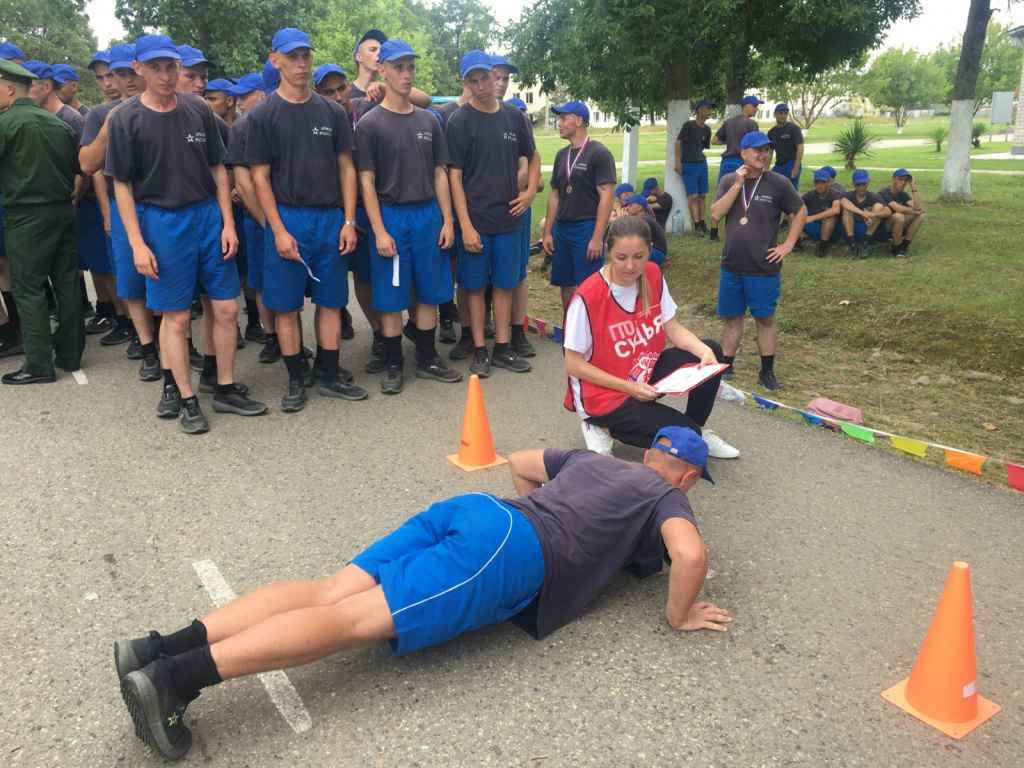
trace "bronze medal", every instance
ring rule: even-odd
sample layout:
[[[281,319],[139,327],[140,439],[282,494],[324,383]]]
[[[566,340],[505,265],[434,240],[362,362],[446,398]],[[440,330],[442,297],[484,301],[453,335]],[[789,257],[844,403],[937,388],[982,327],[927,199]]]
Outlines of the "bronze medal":
[[[748,218],[745,216],[740,219],[740,224],[745,226],[748,222]]]
[[[568,185],[566,188],[566,192],[567,194],[571,194],[573,190],[571,185]]]

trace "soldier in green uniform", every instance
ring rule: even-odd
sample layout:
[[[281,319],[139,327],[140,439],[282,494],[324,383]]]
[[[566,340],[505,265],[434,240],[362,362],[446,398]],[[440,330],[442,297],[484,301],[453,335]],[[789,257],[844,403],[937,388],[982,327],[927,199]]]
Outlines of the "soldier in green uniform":
[[[22,369],[2,376],[3,384],[49,383],[55,381],[55,364],[69,371],[78,370],[85,342],[82,301],[77,272],[77,244],[75,214],[71,202],[78,167],[76,134],[67,124],[50,114],[29,97],[29,86],[37,77],[9,60],[0,60],[0,149],[0,188],[3,194],[5,234],[14,295],[20,312],[25,359]],[[49,278],[59,305],[59,329],[51,341],[47,303],[42,285]],[[52,357],[55,345],[57,358]]]

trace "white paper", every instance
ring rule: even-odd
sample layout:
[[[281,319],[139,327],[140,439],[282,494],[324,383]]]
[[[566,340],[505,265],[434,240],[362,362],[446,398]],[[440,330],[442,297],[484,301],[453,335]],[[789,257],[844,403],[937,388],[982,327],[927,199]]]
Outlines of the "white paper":
[[[400,283],[399,276],[400,276],[399,267],[399,256],[397,252],[393,258],[393,264],[392,287],[399,287]]]
[[[308,264],[300,257],[300,261],[306,269],[308,274],[310,278],[317,282],[321,282],[321,280],[315,276],[313,274]]]
[[[698,369],[697,364],[691,364],[679,368],[661,379],[653,385],[658,394],[683,394],[728,368],[728,364],[720,364],[708,365]]]

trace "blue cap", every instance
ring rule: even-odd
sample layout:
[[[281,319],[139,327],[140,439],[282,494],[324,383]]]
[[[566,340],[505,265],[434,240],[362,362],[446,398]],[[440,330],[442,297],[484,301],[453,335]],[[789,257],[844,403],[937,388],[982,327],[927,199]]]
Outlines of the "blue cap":
[[[815,171],[813,175],[813,182],[821,181],[828,182],[831,178],[828,172],[824,169],[820,169]]]
[[[518,109],[523,110],[527,110],[528,108],[526,104],[521,98],[517,98],[506,99],[506,103]]]
[[[460,66],[461,77],[465,78],[470,71],[478,69],[490,71],[494,68],[491,62],[490,56],[483,51],[479,50],[471,50],[462,58]]]
[[[747,96],[742,99],[741,103],[741,107],[746,105],[751,104],[759,105],[765,103],[756,96]]]
[[[231,90],[235,87],[235,83],[229,80],[221,78],[216,78],[209,81],[204,91],[220,91],[232,96]]]
[[[764,132],[758,131],[754,131],[746,134],[741,140],[740,145],[741,150],[755,147],[768,146],[775,147],[775,143],[770,140]]]
[[[504,57],[500,55],[491,55],[490,60],[492,67],[502,66],[507,68],[511,74],[515,74],[519,72],[518,68],[513,65]]]
[[[347,75],[344,69],[338,65],[331,63],[325,63],[316,68],[313,74],[313,81],[315,86],[318,86],[325,77],[330,74],[338,74],[347,79]]]
[[[181,61],[181,54],[171,38],[165,35],[152,34],[154,35],[145,35],[137,39],[135,45],[135,60],[143,62],[159,58],[168,58]]]
[[[199,49],[188,45],[181,45],[176,47],[180,55],[182,66],[189,67],[205,64],[211,68],[216,68],[213,62],[209,61]]]
[[[45,62],[38,60],[29,60],[23,62],[20,66],[27,70],[40,79],[56,79],[55,75],[51,66]]]
[[[636,204],[640,205],[645,208],[647,207],[647,201],[645,196],[641,194],[633,194],[624,201],[624,204]]]
[[[23,51],[16,44],[9,42],[0,43],[0,59],[8,60],[15,59],[24,60],[25,58]]]
[[[55,75],[55,79],[63,84],[70,81],[76,82],[80,82],[78,74],[75,68],[69,64],[63,63],[56,63],[51,66]]]
[[[404,41],[396,39],[390,39],[381,44],[378,56],[378,62],[393,61],[403,58],[411,57],[420,58],[420,56],[414,52],[409,44]]]
[[[315,50],[311,44],[309,37],[305,32],[295,28],[284,28],[279,30],[274,34],[272,42],[272,52],[288,53],[299,48],[308,48],[311,50]]]
[[[868,183],[869,181],[869,175],[867,171],[863,169],[858,169],[853,172],[852,176],[852,180],[853,184]]]
[[[110,69],[114,70],[119,69],[132,69],[132,63],[135,58],[136,51],[135,45],[127,43],[124,43],[113,46],[110,52]]]
[[[111,59],[111,55],[109,49],[95,52],[93,55],[88,66],[91,71],[96,65],[101,63],[109,66]]]
[[[644,181],[642,189],[642,193],[645,197],[651,194],[653,189],[658,186],[658,180],[654,177],[650,177]]]
[[[835,168],[831,166],[823,166],[820,170],[826,171],[829,175],[829,179],[835,179],[837,175],[837,172]]]
[[[268,95],[277,90],[281,82],[280,73],[278,69],[268,59],[263,68],[262,77],[265,93]]]
[[[904,168],[899,168],[892,174],[892,178],[904,177],[911,177],[911,174]]]
[[[788,104],[784,103],[777,103],[774,109],[774,112],[783,111],[790,111]]]
[[[578,101],[571,101],[561,106],[553,106],[551,111],[557,114],[571,114],[576,115],[582,118],[585,125],[589,125],[590,113],[586,105]]]
[[[708,100],[704,99],[697,102],[696,108],[703,106],[717,107],[717,104]]]
[[[236,84],[226,91],[235,98],[257,90],[267,90],[261,73],[248,73],[241,76],[238,80]]]
[[[361,38],[357,42],[354,49],[353,58],[358,52],[359,46],[364,42],[371,39],[376,41],[382,45],[389,40],[388,39],[387,35],[380,30],[375,28],[371,28],[365,32]]]
[[[657,433],[650,448],[663,451],[702,469],[701,478],[715,484],[707,470],[708,447],[703,438],[691,429],[685,427],[671,426],[662,429]],[[662,438],[666,438],[670,441],[670,445],[664,445],[659,442]]]
[[[622,183],[617,186],[613,195],[617,198],[624,193],[632,193],[635,191],[633,185],[629,183]]]

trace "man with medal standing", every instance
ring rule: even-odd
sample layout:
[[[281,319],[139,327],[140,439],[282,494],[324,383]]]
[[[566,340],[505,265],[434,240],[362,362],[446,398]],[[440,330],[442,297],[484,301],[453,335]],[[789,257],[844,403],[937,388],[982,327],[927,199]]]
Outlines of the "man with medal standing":
[[[744,165],[721,178],[712,208],[712,218],[726,221],[726,233],[722,253],[717,314],[723,317],[723,361],[732,365],[742,337],[744,315],[748,307],[756,323],[757,342],[761,358],[760,385],[771,391],[780,389],[774,373],[774,360],[777,334],[774,316],[780,292],[780,274],[784,257],[791,252],[803,228],[807,213],[801,199],[786,177],[765,171],[767,158],[774,145],[763,132],[755,131],[745,135],[739,144]],[[794,215],[786,241],[778,245],[780,214]],[[731,368],[724,377],[733,378]]]

